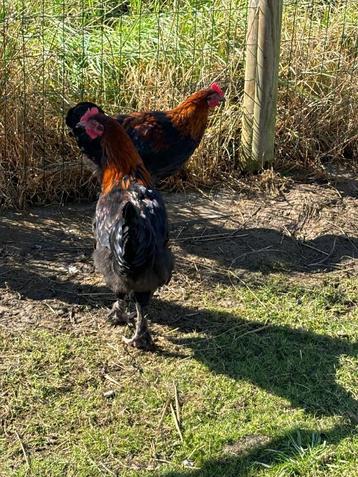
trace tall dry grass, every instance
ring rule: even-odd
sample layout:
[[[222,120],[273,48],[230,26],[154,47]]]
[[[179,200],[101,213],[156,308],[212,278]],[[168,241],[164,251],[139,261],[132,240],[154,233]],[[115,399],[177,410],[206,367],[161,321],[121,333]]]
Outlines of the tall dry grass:
[[[34,0],[30,2],[15,2],[0,11],[0,23],[3,40],[0,45],[1,68],[0,77],[0,205],[22,207],[29,204],[41,204],[96,196],[96,185],[77,148],[65,129],[63,118],[69,106],[82,99],[95,100],[109,112],[172,107],[192,91],[214,80],[221,82],[228,92],[225,107],[214,113],[200,148],[190,162],[185,179],[187,185],[218,185],[240,175],[240,159],[239,152],[246,10],[246,1],[221,0],[169,2],[162,1],[150,2],[131,1],[119,3],[111,1],[77,0],[66,3]],[[285,6],[283,23],[276,148],[277,166],[283,169],[299,169],[318,175],[323,173],[325,160],[334,158],[342,163],[350,163],[357,158],[357,82],[355,76],[357,61],[357,32],[358,16],[355,0],[332,2],[310,2],[311,8],[292,1]]]
[[[335,2],[316,2],[316,8],[297,9],[286,7],[283,23],[279,100],[278,106],[277,149],[277,156],[279,164],[293,169],[298,168],[317,175],[325,173],[324,163],[332,159],[348,166],[358,160],[358,90],[357,73],[358,33],[358,9],[355,1],[337,1]]]

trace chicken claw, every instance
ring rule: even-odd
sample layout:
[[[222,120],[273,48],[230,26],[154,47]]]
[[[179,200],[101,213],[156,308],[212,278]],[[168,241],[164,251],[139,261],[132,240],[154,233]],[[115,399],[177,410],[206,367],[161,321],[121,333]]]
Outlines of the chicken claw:
[[[113,305],[111,311],[107,314],[107,319],[112,326],[123,325],[127,324],[132,323],[137,313],[127,313],[125,303],[123,300],[117,300]]]
[[[123,342],[129,346],[131,346],[140,349],[146,350],[150,350],[154,348],[154,343],[150,334],[148,330],[147,332],[141,335],[137,336],[136,334],[131,338],[122,337]]]
[[[136,301],[136,327],[135,332],[132,338],[128,338],[122,337],[123,340],[127,345],[132,346],[137,348],[149,350],[154,348],[154,343],[151,336],[149,331],[146,317],[143,312],[142,306]]]

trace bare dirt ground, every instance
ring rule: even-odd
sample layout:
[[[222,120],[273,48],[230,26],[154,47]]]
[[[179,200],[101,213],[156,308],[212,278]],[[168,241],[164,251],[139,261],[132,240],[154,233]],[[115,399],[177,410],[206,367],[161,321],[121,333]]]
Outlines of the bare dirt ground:
[[[166,194],[170,220],[172,247],[176,257],[176,272],[171,284],[160,295],[166,299],[179,299],[188,280],[199,290],[214,283],[230,283],[243,280],[250,283],[252,278],[275,272],[287,273],[288,279],[314,279],[332,274],[353,275],[357,270],[358,244],[358,215],[355,191],[349,186],[341,191],[327,186],[298,184],[276,197],[251,197],[239,194],[214,193]],[[91,226],[94,204],[87,205],[34,209],[24,213],[9,212],[3,214],[0,223],[0,325],[7,328],[23,329],[29,326],[71,326],[83,324],[88,327],[90,323],[104,323],[104,318],[113,297],[93,268],[91,255],[94,247]]]

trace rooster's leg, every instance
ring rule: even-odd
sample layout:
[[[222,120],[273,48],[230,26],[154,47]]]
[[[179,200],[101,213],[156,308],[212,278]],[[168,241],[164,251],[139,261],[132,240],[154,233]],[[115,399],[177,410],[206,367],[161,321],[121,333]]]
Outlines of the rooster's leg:
[[[117,301],[113,305],[111,310],[107,316],[107,320],[114,326],[119,325],[123,325],[127,324],[132,321],[136,314],[128,314],[126,310],[127,306],[125,299],[125,294],[117,294]]]
[[[124,342],[129,345],[135,347],[143,349],[149,349],[153,348],[153,341],[149,331],[148,326],[147,320],[145,314],[144,314],[142,305],[136,300],[136,307],[137,313],[135,333],[130,339],[123,337]]]

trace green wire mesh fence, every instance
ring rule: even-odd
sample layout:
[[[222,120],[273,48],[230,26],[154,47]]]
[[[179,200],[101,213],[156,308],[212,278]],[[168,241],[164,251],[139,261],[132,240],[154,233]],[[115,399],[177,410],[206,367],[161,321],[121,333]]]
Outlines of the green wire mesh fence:
[[[0,205],[5,206],[22,206],[94,197],[96,193],[95,182],[64,126],[64,114],[71,105],[82,100],[93,100],[110,113],[169,108],[178,103],[190,93],[214,81],[218,81],[226,91],[227,99],[225,106],[213,114],[202,144],[190,163],[185,181],[197,185],[212,185],[240,177],[240,154],[241,106],[244,82],[245,39],[248,4],[247,0],[147,0],[2,0],[0,7],[0,62]],[[357,109],[353,106],[356,87],[358,13],[355,0],[309,0],[284,1],[276,145],[277,162],[291,168],[313,168],[317,173],[324,168],[324,160],[330,157],[352,161],[357,147],[356,133]]]

